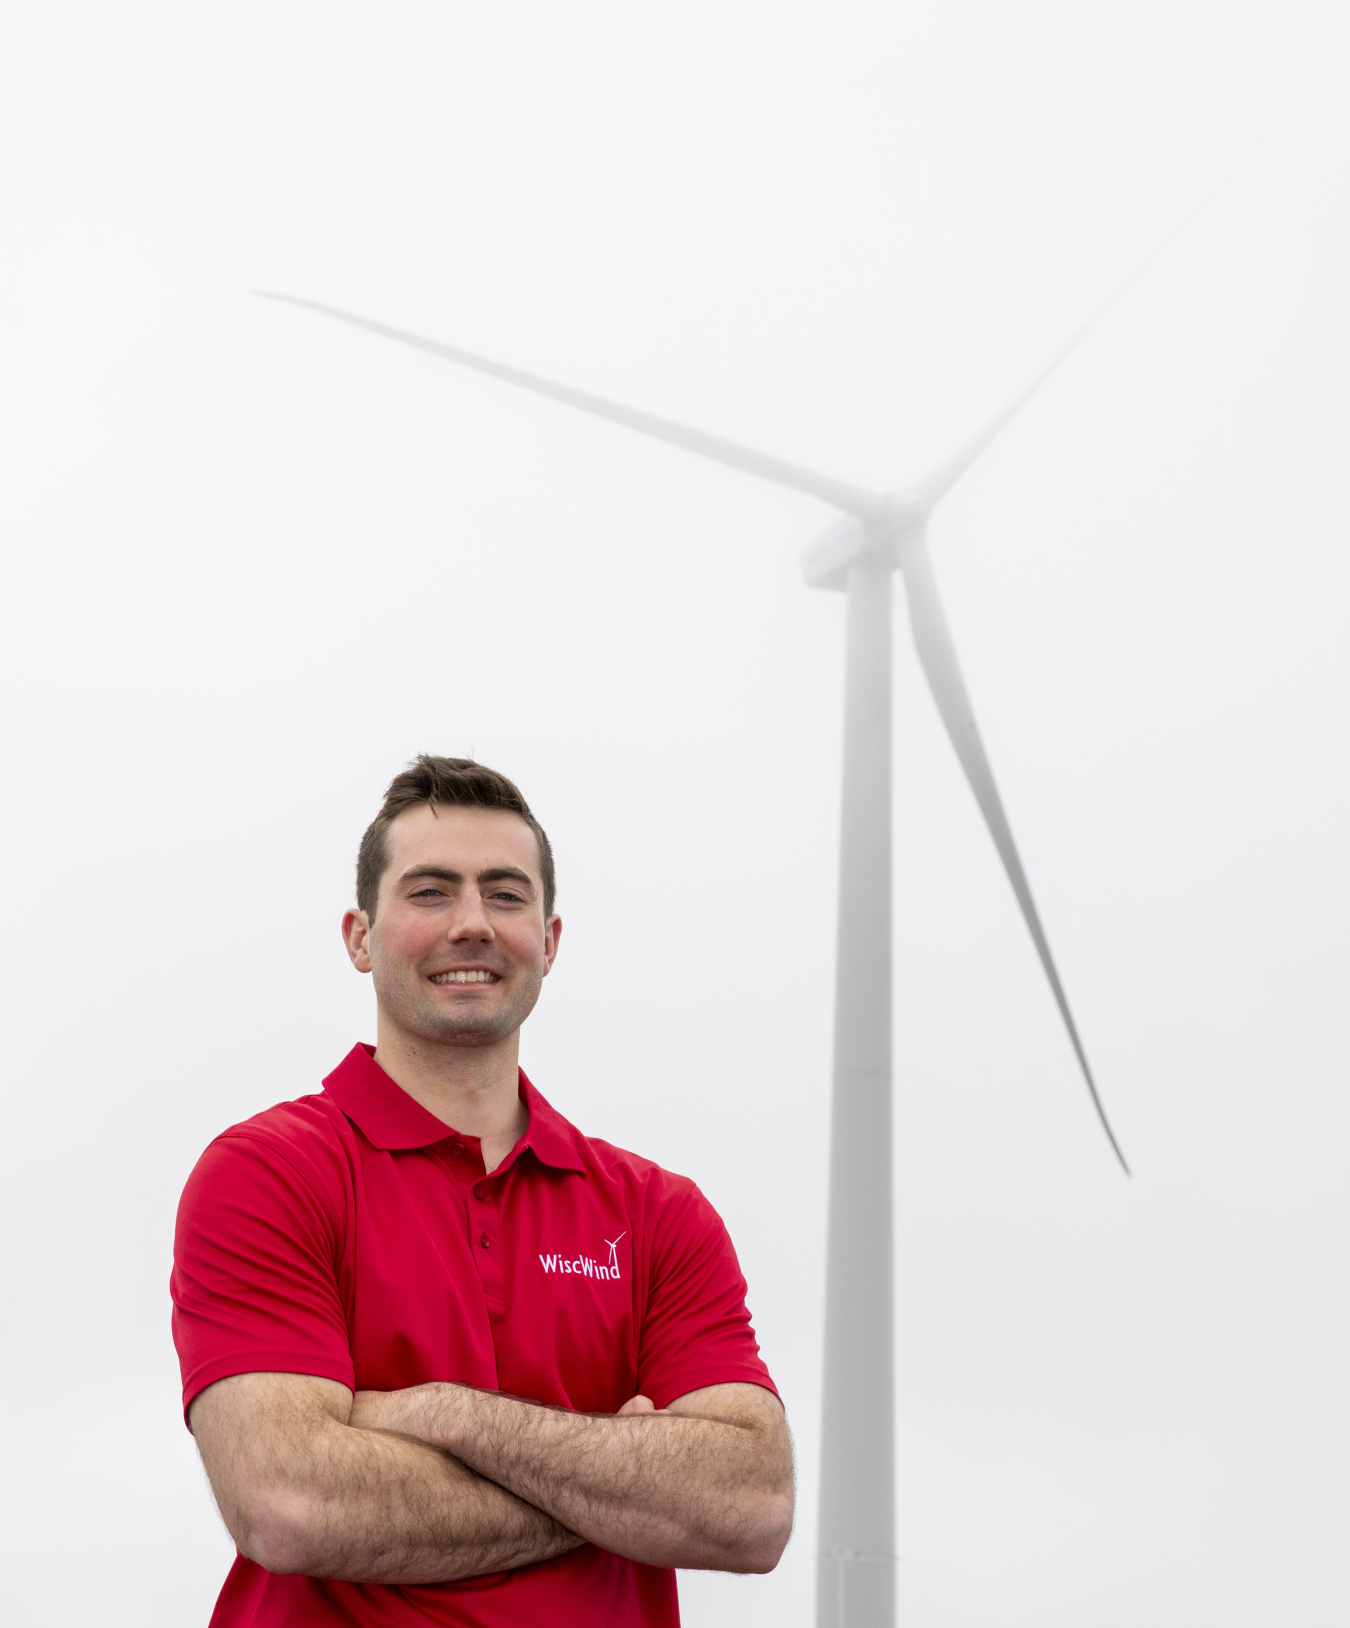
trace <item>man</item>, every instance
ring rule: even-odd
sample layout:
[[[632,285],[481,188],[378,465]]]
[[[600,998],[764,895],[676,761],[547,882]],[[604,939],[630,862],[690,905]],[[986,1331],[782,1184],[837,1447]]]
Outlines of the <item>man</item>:
[[[225,1523],[240,1550],[213,1615],[212,1628],[331,1624],[665,1628],[678,1622],[674,1566],[764,1573],[775,1566],[792,1527],[792,1457],[783,1411],[752,1334],[736,1257],[719,1218],[690,1181],[577,1131],[541,1097],[518,1067],[519,1033],[559,948],[552,854],[545,834],[510,780],[472,761],[424,756],[394,780],[358,854],[357,906],[343,920],[352,965],[374,978],[378,1044],[356,1047],[316,1094],[281,1104],[223,1133],[197,1163],[180,1203],[173,1282],[175,1339],[183,1369],[185,1409]]]

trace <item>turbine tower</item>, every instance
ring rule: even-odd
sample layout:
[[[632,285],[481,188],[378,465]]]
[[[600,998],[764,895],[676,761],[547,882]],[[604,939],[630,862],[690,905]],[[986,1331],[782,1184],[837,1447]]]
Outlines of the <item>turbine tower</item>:
[[[569,405],[780,485],[809,494],[842,511],[840,519],[804,551],[802,566],[807,584],[846,594],[847,629],[842,808],[829,1188],[823,1417],[816,1628],[893,1628],[895,1604],[892,1198],[891,576],[898,569],[904,581],[917,653],[940,714],[1012,885],[1102,1128],[1126,1175],[1129,1169],[1107,1119],[1035,906],[977,727],[937,590],[925,537],[931,511],[1061,362],[1152,261],[1152,256],[1018,394],[969,439],[920,479],[897,492],[875,492],[671,421],[316,301],[271,292],[262,296],[302,306]]]

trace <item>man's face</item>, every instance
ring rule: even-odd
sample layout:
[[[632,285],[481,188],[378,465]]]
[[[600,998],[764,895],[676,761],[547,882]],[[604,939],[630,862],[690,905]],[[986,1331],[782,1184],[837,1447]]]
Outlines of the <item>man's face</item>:
[[[348,911],[343,932],[355,967],[372,973],[382,1022],[391,1023],[409,1039],[461,1046],[488,1046],[513,1034],[533,1008],[556,953],[561,923],[556,916],[545,921],[537,844],[533,833],[520,817],[505,810],[422,805],[399,816],[386,832],[386,862],[373,924],[361,911]]]

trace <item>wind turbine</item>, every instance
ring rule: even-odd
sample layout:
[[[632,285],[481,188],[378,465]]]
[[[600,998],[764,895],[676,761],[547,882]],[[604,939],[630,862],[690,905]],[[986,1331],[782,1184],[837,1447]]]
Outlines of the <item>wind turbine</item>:
[[[1126,1175],[1129,1168],[1108,1122],[1036,909],[978,730],[938,593],[926,541],[926,524],[938,503],[1088,332],[1151,264],[1154,254],[1000,411],[919,479],[898,491],[876,492],[628,406],[313,300],[275,293],[262,294],[343,321],[824,501],[842,512],[840,519],[803,552],[806,584],[847,594],[844,750],[828,1224],[823,1422],[817,1585],[817,1628],[892,1628],[895,1596],[892,1308],[891,773],[891,575],[897,568],[904,579],[917,654],[947,731],[994,842],[1041,962],[1100,1123]]]

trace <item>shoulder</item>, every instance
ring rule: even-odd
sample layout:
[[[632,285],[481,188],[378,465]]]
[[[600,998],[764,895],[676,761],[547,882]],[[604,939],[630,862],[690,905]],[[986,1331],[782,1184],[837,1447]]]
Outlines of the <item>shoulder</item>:
[[[577,1146],[589,1174],[624,1192],[631,1205],[642,1210],[649,1235],[655,1240],[673,1230],[683,1233],[722,1229],[721,1218],[691,1177],[667,1169],[648,1158],[599,1138],[589,1138],[577,1132]]]
[[[340,1201],[350,1187],[355,1137],[348,1120],[327,1093],[316,1093],[278,1104],[224,1130],[206,1147],[190,1176],[183,1196],[185,1205],[221,1189],[255,1189],[258,1184],[304,1192],[326,1209]]]
[[[521,1070],[522,1094],[531,1114],[530,1136],[534,1151],[544,1164],[558,1170],[574,1170],[610,1189],[622,1191],[629,1199],[649,1199],[659,1204],[671,1201],[694,1189],[691,1180],[668,1171],[650,1159],[598,1137],[588,1135],[549,1102]]]
[[[667,1170],[652,1160],[600,1138],[590,1137],[573,1128],[578,1154],[587,1172],[611,1183],[616,1183],[651,1195],[659,1200],[677,1199],[696,1189],[691,1178]]]
[[[589,1136],[551,1105],[522,1073],[522,1080],[537,1140],[536,1149],[546,1163],[581,1173],[618,1202],[649,1247],[660,1250],[663,1240],[681,1239],[684,1245],[700,1237],[725,1236],[722,1220],[691,1178],[666,1169],[656,1161],[599,1137]]]

